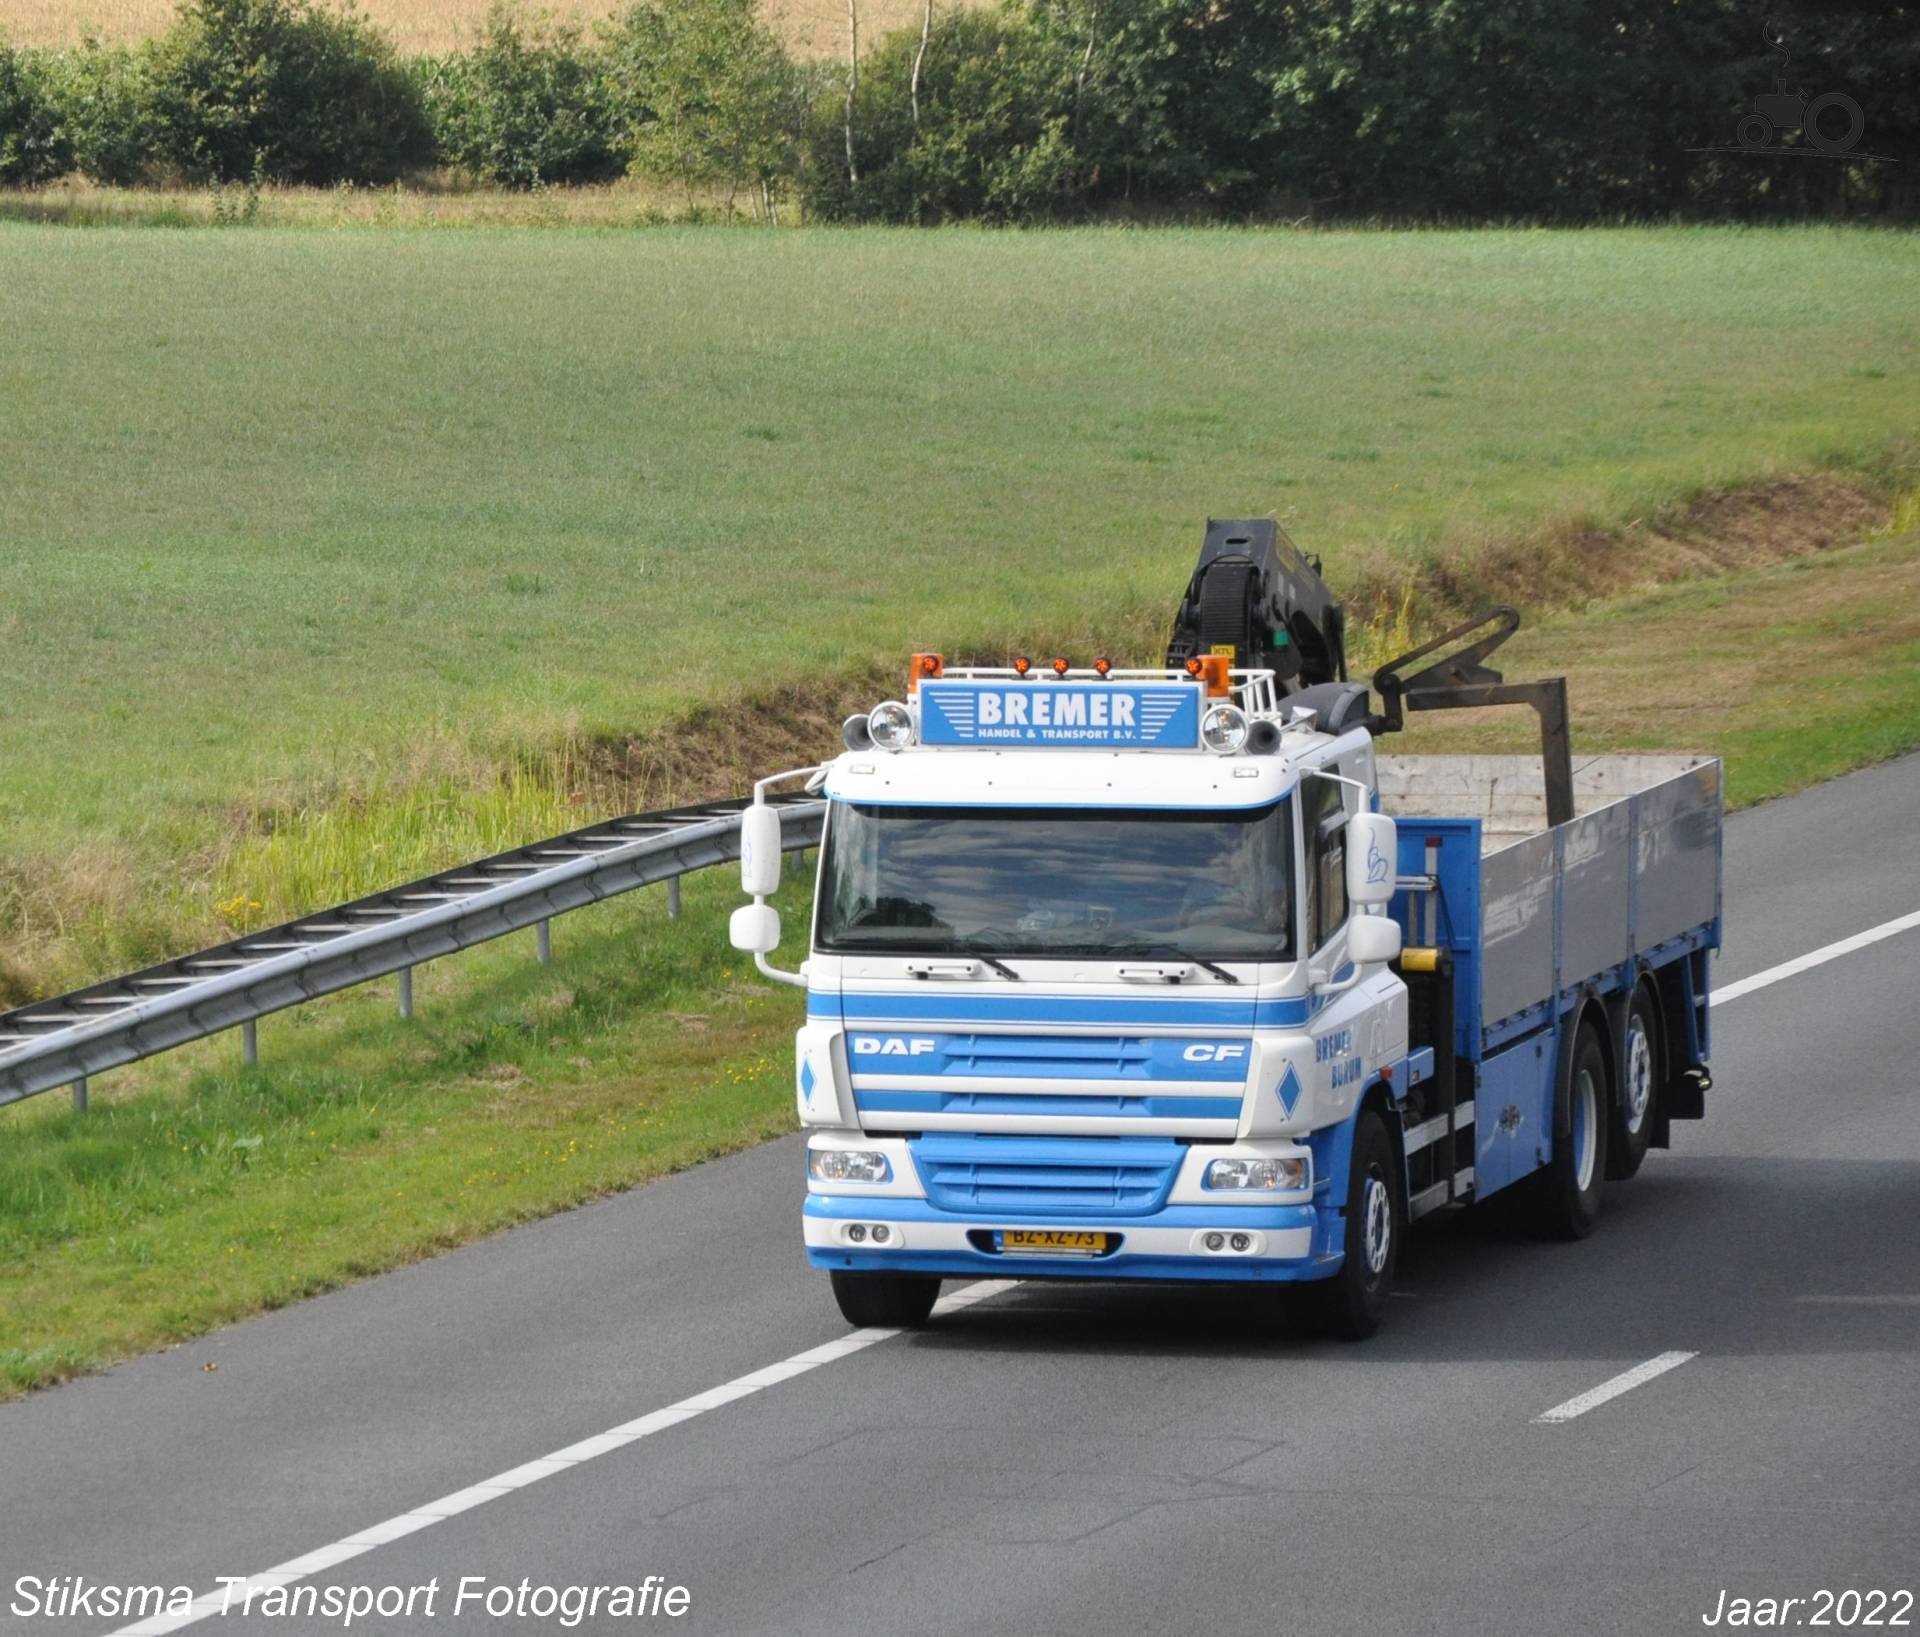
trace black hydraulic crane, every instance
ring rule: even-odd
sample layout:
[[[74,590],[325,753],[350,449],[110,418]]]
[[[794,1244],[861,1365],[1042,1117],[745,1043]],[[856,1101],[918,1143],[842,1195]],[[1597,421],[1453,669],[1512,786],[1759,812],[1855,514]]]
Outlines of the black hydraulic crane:
[[[1525,704],[1539,715],[1548,824],[1566,823],[1575,816],[1565,677],[1511,683],[1484,662],[1521,623],[1517,609],[1502,604],[1452,628],[1375,670],[1371,683],[1381,696],[1382,710],[1373,714],[1367,687],[1347,680],[1344,609],[1321,578],[1321,560],[1305,556],[1273,519],[1209,520],[1198,562],[1175,617],[1167,654],[1168,667],[1179,668],[1198,655],[1226,655],[1234,667],[1271,670],[1282,697],[1319,713],[1320,724],[1334,733],[1365,724],[1376,736],[1402,730],[1407,712]],[[1431,663],[1408,675],[1409,664],[1436,655]]]

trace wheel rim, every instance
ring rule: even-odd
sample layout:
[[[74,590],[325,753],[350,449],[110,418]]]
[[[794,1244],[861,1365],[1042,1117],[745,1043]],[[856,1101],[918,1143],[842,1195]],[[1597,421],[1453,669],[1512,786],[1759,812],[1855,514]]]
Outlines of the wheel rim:
[[[1584,1193],[1592,1183],[1596,1157],[1597,1091],[1592,1073],[1584,1069],[1579,1072],[1574,1086],[1572,1137],[1577,1189]]]
[[[1366,1182],[1364,1202],[1364,1253],[1370,1275],[1376,1279],[1385,1271],[1391,1249],[1392,1217],[1390,1196],[1384,1180],[1376,1173],[1369,1173]]]
[[[1648,1032],[1643,1022],[1636,1016],[1629,1023],[1626,1089],[1626,1130],[1637,1137],[1643,1127],[1651,1103],[1653,1086],[1653,1054]]]

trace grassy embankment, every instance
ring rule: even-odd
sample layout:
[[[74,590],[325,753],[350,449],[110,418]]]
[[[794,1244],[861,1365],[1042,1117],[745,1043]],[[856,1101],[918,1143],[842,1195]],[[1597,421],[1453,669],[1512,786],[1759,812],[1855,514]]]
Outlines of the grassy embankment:
[[[95,234],[0,227],[0,277],[17,317],[0,357],[0,688],[0,944],[18,987],[46,987],[581,819],[585,810],[729,782],[776,750],[831,742],[832,688],[813,682],[754,739],[755,713],[723,708],[701,740],[656,735],[698,701],[864,669],[916,646],[1151,649],[1207,513],[1273,506],[1378,611],[1411,579],[1447,606],[1497,589],[1535,607],[1855,537],[1884,511],[1861,495],[1912,488],[1898,453],[1916,429],[1912,236],[1821,231],[1522,234]],[[45,1102],[12,1111],[0,1174],[0,1368],[22,1387],[356,1276],[782,1127],[791,997],[729,989],[718,880],[689,893],[688,925],[660,938],[651,903],[565,921],[553,972],[506,948],[477,951],[422,975],[422,1019],[400,1025],[384,992],[345,996],[268,1024],[256,1072],[219,1041],[105,1078],[84,1123]],[[1915,742],[1916,537],[1901,537],[1558,617],[1514,644],[1511,675],[1571,660],[1578,740],[1723,748],[1745,798]],[[1824,469],[1778,516],[1726,530],[1718,501],[1632,526],[1712,485]],[[1839,717],[1806,709],[1822,688],[1850,701]]]

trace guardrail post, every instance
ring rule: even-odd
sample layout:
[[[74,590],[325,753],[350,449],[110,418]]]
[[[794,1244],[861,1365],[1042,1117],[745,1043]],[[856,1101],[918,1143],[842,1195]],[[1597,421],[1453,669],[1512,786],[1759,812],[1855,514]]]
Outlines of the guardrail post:
[[[85,1113],[88,1109],[88,1080],[86,1076],[81,1076],[72,1083],[72,1106],[76,1112]]]
[[[399,969],[399,1014],[404,1019],[410,1019],[414,1014],[413,979],[413,969],[409,966]]]
[[[681,878],[677,875],[668,878],[666,885],[667,891],[667,912],[669,919],[678,920],[682,913],[681,890]]]
[[[250,1019],[243,1022],[242,1029],[243,1061],[248,1065],[256,1065],[259,1060],[258,1051],[257,1020]]]
[[[543,918],[536,926],[537,954],[539,962],[544,965],[551,963],[552,957],[550,922]]]

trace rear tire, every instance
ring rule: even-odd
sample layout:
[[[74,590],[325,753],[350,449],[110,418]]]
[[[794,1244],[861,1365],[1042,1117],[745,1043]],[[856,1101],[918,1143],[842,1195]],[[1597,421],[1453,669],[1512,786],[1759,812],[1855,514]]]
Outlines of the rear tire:
[[[1571,1130],[1564,1141],[1555,1132],[1551,1161],[1526,1180],[1526,1212],[1533,1230],[1544,1237],[1574,1241],[1589,1236],[1597,1221],[1607,1165],[1610,1089],[1605,1053],[1596,1031],[1583,1024],[1575,1038],[1567,1083]]]
[[[895,1273],[831,1271],[830,1276],[834,1296],[844,1318],[854,1327],[867,1328],[917,1329],[924,1326],[939,1295],[941,1280],[934,1276]]]
[[[1373,1336],[1382,1321],[1393,1283],[1404,1224],[1404,1209],[1400,1195],[1398,1170],[1388,1129],[1376,1113],[1363,1113],[1356,1127],[1346,1209],[1344,1257],[1340,1271],[1331,1278],[1300,1286],[1301,1305],[1316,1329],[1340,1339],[1358,1341]]]
[[[1625,1180],[1635,1175],[1647,1154],[1658,1112],[1659,1088],[1665,1083],[1654,999],[1645,984],[1637,985],[1630,1005],[1622,1043],[1620,1085],[1613,1103],[1606,1172],[1609,1180]]]

